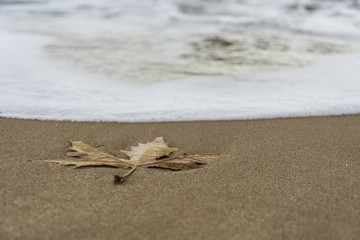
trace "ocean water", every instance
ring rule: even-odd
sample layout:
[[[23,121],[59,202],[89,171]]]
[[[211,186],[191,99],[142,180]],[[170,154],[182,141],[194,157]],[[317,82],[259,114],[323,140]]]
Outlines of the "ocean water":
[[[275,1],[253,0],[146,0],[141,1],[119,0],[0,0],[0,116],[33,119],[73,120],[78,121],[166,121],[248,119],[351,114],[360,113],[360,0],[279,0]]]

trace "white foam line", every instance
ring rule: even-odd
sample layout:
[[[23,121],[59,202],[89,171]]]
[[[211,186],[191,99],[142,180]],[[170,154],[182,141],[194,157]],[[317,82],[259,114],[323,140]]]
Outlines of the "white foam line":
[[[260,74],[239,79],[234,79],[223,77],[194,77],[150,84],[133,84],[116,81],[73,68],[65,63],[53,60],[46,56],[42,49],[51,39],[40,36],[21,33],[15,33],[0,31],[0,116],[31,119],[56,120],[136,122],[164,121],[250,119],[355,114],[360,112],[360,81],[359,77],[360,61],[360,53],[335,56],[310,67],[300,69]]]

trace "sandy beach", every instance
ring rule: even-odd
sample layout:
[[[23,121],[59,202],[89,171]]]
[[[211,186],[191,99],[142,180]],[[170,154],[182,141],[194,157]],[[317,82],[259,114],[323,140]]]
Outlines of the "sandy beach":
[[[360,0],[288,0],[274,1],[252,0],[148,0],[144,1],[32,0],[0,1],[0,240],[80,240],[147,240],[265,240],[269,239],[300,240],[360,240],[360,10]],[[151,141],[162,136],[171,148],[180,148],[171,156],[214,154],[222,155],[199,168],[186,171],[140,167],[121,184],[113,184],[114,176],[124,174],[129,170],[102,166],[78,168],[41,161],[69,159],[67,152],[69,142],[80,141],[100,147],[121,158],[126,156],[121,150],[130,150],[131,146]],[[151,158],[133,159],[136,167]]]
[[[360,232],[360,115],[349,116],[241,121],[153,123],[85,123],[8,119],[0,118],[0,153],[1,175],[0,239],[7,239],[358,239]],[[174,171],[158,169],[139,169],[121,185],[113,185],[113,175],[126,171],[122,169],[102,167],[75,169],[55,164],[31,162],[36,159],[66,159],[66,144],[70,141],[81,140],[93,145],[104,145],[107,150],[119,156],[120,151],[140,142],[147,142],[161,135],[171,146],[180,147],[179,154],[230,154],[196,170]]]

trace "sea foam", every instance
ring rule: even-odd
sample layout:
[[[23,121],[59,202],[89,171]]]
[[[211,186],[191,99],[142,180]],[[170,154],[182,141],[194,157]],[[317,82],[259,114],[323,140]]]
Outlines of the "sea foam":
[[[31,119],[69,120],[78,121],[117,121],[128,122],[249,119],[352,114],[360,113],[360,83],[359,79],[360,53],[356,42],[359,38],[359,15],[357,7],[348,4],[328,1],[315,5],[313,1],[296,1],[295,5],[288,1],[280,1],[276,4],[257,1],[223,1],[220,5],[215,1],[157,1],[151,4],[147,1],[102,1],[79,1],[26,1],[22,4],[2,4],[0,30],[0,116]]]

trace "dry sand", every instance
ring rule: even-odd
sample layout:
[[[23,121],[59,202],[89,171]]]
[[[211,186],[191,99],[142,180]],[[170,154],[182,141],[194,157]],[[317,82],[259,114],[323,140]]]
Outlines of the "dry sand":
[[[7,239],[360,239],[360,114],[355,116],[244,121],[195,122],[130,124],[126,123],[80,123],[8,119],[0,118],[0,160],[1,172],[0,239]],[[161,135],[169,144],[180,148],[179,153],[203,154],[208,153],[230,154],[198,169],[187,171],[175,171],[156,169],[139,169],[122,185],[113,185],[112,176],[125,170],[105,167],[74,169],[56,164],[30,162],[29,159],[66,159],[66,143],[75,140],[82,140],[90,144],[103,145],[112,153],[120,154],[120,150],[137,143],[151,140]]]

